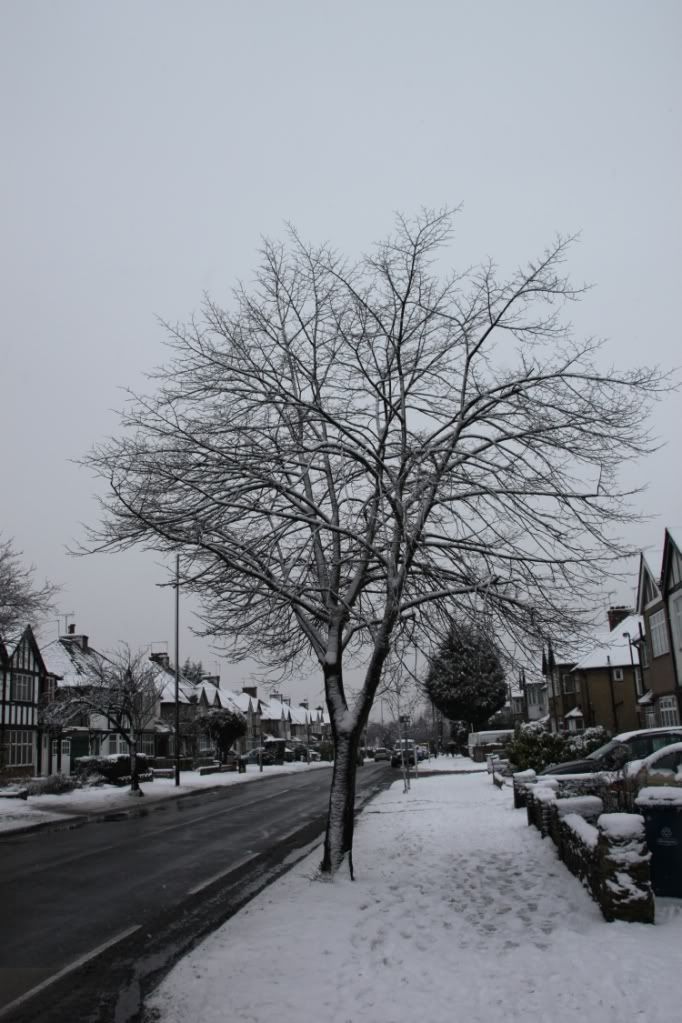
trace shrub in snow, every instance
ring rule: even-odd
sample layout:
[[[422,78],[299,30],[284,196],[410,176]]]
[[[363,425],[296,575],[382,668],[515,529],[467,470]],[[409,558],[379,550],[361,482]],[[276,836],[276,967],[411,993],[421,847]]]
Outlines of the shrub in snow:
[[[605,729],[601,726],[596,726],[585,729],[582,733],[571,734],[567,738],[567,759],[576,759],[585,757],[605,743],[608,737]]]
[[[562,736],[548,731],[536,722],[528,724],[522,724],[516,727],[513,738],[506,744],[505,751],[507,756],[518,772],[530,769],[539,772],[551,765],[569,759],[566,754],[567,742]]]
[[[76,778],[70,777],[63,774],[54,774],[46,777],[34,779],[27,784],[28,796],[47,795],[54,795],[71,792],[80,786],[80,781]]]
[[[583,758],[603,744],[607,737],[606,731],[600,726],[586,729],[582,734],[562,735],[548,731],[544,725],[538,722],[522,723],[516,727],[514,736],[506,746],[507,755],[518,771],[532,769],[538,772],[553,765],[573,759]]]
[[[109,756],[87,756],[76,759],[74,765],[78,776],[99,775],[107,782],[120,785],[130,781],[131,771],[130,757],[127,753]],[[137,753],[137,767],[139,776],[150,774],[147,755]]]

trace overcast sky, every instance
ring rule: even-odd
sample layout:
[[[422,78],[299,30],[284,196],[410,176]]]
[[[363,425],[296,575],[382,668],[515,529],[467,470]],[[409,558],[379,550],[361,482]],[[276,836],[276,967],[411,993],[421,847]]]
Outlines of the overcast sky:
[[[573,279],[596,285],[572,315],[578,332],[609,337],[608,354],[618,365],[682,363],[678,306],[682,283],[681,72],[682,5],[677,0],[640,2],[404,0],[247,0],[82,0],[3,0],[0,4],[0,89],[2,112],[0,279],[2,302],[0,532],[13,538],[39,573],[65,585],[58,606],[103,650],[124,639],[134,647],[167,641],[172,652],[173,594],[156,586],[168,578],[168,568],[152,556],[133,553],[72,559],[65,552],[96,514],[93,479],[71,461],[116,429],[122,386],[144,387],[143,373],[164,360],[164,333],[156,319],[186,320],[198,306],[205,290],[227,304],[234,281],[251,275],[261,235],[279,235],[289,220],[311,241],[328,239],[354,257],[391,229],[393,211],[463,203],[449,260],[462,268],[489,255],[509,269],[537,254],[556,232],[583,232],[569,264]],[[680,395],[671,395],[652,411],[652,428],[669,446],[626,473],[627,482],[650,484],[636,505],[650,518],[625,538],[648,551],[656,571],[664,526],[682,526],[682,474],[680,470]],[[217,656],[189,632],[186,607],[180,649],[215,670]],[[317,677],[288,686],[293,698],[322,696]],[[247,669],[220,663],[225,684],[239,687]],[[617,586],[611,599],[631,600],[631,592]],[[57,636],[56,620],[43,635]]]

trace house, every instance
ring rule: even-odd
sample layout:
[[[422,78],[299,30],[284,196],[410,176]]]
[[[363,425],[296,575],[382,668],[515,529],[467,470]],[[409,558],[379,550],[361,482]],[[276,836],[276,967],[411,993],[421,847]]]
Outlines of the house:
[[[620,605],[608,607],[607,624],[603,632],[596,634],[593,641],[582,644],[559,662],[555,662],[551,647],[545,668],[548,680],[549,710],[551,729],[560,733],[579,732],[588,727],[601,726],[611,733],[639,728],[638,701],[642,688],[637,651],[633,641],[639,629],[639,619],[630,608]]]
[[[547,706],[551,731],[562,733],[569,730],[571,721],[575,718],[569,716],[577,705],[576,680],[572,672],[575,665],[575,657],[564,656],[557,661],[550,647],[547,663],[543,663],[543,672],[547,679]]]
[[[632,641],[640,656],[644,690],[639,702],[641,723],[647,727],[680,725],[682,710],[682,698],[680,688],[682,677],[682,556],[680,544],[670,529],[665,529],[660,578],[656,577],[643,554],[640,559],[637,604],[637,610],[642,619],[642,627]]]
[[[547,683],[543,677],[530,675],[523,671],[517,682],[509,685],[509,714],[512,724],[523,722],[536,721],[546,717],[548,713]]]
[[[291,740],[291,723],[290,700],[277,693],[273,693],[269,701],[260,701],[260,715],[263,738],[279,738],[287,740]]]
[[[638,651],[632,640],[638,636],[642,623],[641,617],[624,607],[610,607],[609,612],[609,627],[593,646],[580,657],[572,671],[575,678],[576,704],[568,720],[568,731],[581,731],[584,727],[602,726],[612,735],[640,728],[639,700],[643,693]]]
[[[58,679],[57,703],[68,700],[69,691],[95,683],[98,679],[105,656],[90,646],[88,635],[75,633],[75,624],[70,624],[66,634],[41,647],[41,655],[50,674]],[[51,759],[51,773],[70,773],[73,762],[76,758],[100,751],[100,738],[109,734],[109,724],[103,719],[95,721],[85,709],[78,708],[64,717],[63,724],[52,737]]]
[[[21,634],[13,639],[0,640],[0,774],[8,779],[50,774],[50,753],[49,736],[43,727],[41,714],[42,708],[54,698],[57,677],[49,672],[42,657],[31,627],[27,625]]]

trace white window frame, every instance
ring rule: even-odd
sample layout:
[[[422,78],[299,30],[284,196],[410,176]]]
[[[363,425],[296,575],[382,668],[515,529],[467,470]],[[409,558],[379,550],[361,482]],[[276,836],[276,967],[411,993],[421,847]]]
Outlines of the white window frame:
[[[672,727],[680,725],[679,712],[676,698],[673,696],[664,696],[659,698],[658,705],[658,712],[660,721],[662,727]]]
[[[622,667],[613,667],[613,680],[621,683],[624,679],[624,673]]]
[[[8,756],[8,766],[13,767],[18,767],[33,766],[35,754],[34,745],[34,732],[27,730],[9,729]]]
[[[561,674],[561,690],[564,695],[574,695],[576,692],[576,680],[574,676],[571,672],[566,672]]]
[[[149,757],[153,757],[155,753],[155,742],[154,735],[149,733],[144,733],[140,738],[138,744],[138,751]]]
[[[11,677],[11,700],[15,702],[34,703],[34,677],[24,672],[13,671]]]
[[[669,653],[669,647],[665,616],[665,609],[661,609],[654,614],[649,618],[649,625],[651,636],[652,655],[655,658]]]

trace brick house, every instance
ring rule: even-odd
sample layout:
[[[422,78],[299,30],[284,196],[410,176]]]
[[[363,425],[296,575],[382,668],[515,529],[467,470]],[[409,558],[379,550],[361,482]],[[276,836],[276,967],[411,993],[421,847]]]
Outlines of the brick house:
[[[640,633],[641,617],[622,607],[611,607],[609,611],[609,628],[577,662],[572,672],[575,678],[576,708],[568,722],[568,730],[579,730],[583,727],[603,726],[611,735],[640,727],[638,702],[643,693],[638,652],[632,641]]]
[[[679,725],[682,711],[680,684],[682,668],[682,552],[671,531],[665,529],[660,578],[654,575],[643,554],[640,559],[637,604],[637,609],[642,618],[642,627],[633,643],[639,651],[645,691],[639,701],[641,724],[648,727]]]

